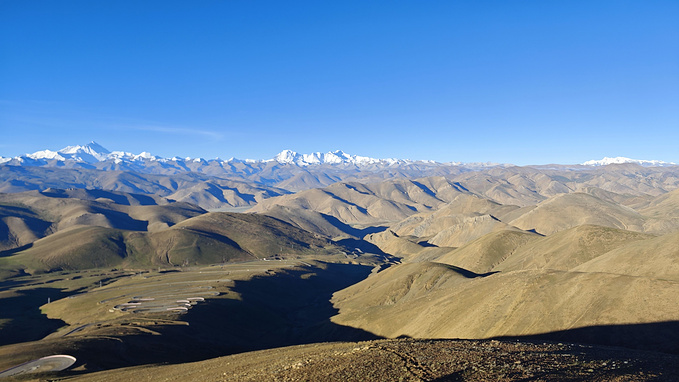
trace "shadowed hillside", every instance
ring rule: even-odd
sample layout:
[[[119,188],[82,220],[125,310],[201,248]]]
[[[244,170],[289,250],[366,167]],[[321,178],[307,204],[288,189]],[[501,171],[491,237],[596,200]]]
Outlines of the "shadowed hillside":
[[[167,228],[183,220],[205,213],[206,211],[197,206],[184,203],[175,203],[161,197],[110,191],[72,189],[68,190],[56,189],[48,189],[40,192],[34,191],[11,194],[0,194],[0,228],[5,228],[0,231],[0,250],[17,248],[31,243],[50,234],[74,227],[91,226],[128,230],[151,231]]]
[[[343,247],[334,244],[326,238],[313,234],[272,218],[261,215],[216,212],[201,215],[184,221],[164,230],[152,232],[124,230],[94,226],[82,226],[60,231],[33,243],[27,248],[12,252],[0,259],[0,266],[6,269],[24,269],[30,273],[64,269],[70,270],[109,267],[155,266],[159,265],[180,266],[250,260],[275,257],[322,256],[332,255],[344,258]]]

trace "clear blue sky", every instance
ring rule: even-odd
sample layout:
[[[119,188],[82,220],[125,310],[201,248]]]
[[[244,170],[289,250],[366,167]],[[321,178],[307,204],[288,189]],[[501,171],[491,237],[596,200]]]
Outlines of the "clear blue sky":
[[[304,153],[340,149],[356,155],[449,161],[489,161],[521,164],[576,163],[605,156],[623,156],[679,162],[679,1],[509,1],[248,1],[0,0],[0,156],[12,156],[47,148],[54,150],[94,140],[111,150],[146,151],[163,156],[269,158],[285,148]]]

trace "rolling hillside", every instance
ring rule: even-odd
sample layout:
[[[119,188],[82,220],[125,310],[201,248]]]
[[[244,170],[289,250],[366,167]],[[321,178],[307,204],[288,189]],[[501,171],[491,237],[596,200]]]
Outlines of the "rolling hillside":
[[[126,230],[152,231],[167,228],[185,219],[205,213],[206,211],[196,206],[185,203],[177,203],[155,196],[109,191],[73,189],[47,189],[43,191],[32,191],[10,194],[0,194],[0,229],[0,250],[7,250],[21,247],[50,234],[76,226],[93,226]]]
[[[77,226],[65,229],[31,243],[28,247],[15,251],[0,259],[0,268],[10,270],[23,270],[29,273],[97,268],[126,267],[181,266],[220,263],[278,257],[319,256],[336,255],[344,259],[344,248],[334,244],[327,239],[269,217],[258,215],[215,212],[191,218],[166,229],[150,232],[95,226]]]
[[[673,281],[622,274],[591,272],[571,272],[547,270],[525,270],[495,273],[483,277],[473,274],[467,275],[456,268],[448,269],[433,265],[399,264],[335,294],[333,300],[340,313],[332,319],[335,323],[357,327],[387,337],[409,336],[420,338],[489,338],[501,336],[523,336],[595,326],[653,323],[679,320],[679,314],[675,308],[679,284]],[[646,338],[647,343],[663,342],[670,333],[660,332],[653,338]],[[634,346],[633,339],[628,339],[626,346]]]

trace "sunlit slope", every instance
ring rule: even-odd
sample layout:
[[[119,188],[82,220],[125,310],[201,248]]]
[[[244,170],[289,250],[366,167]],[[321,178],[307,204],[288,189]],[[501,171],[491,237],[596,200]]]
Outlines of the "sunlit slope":
[[[207,209],[214,209],[226,206],[239,207],[244,207],[253,205],[267,198],[285,194],[284,190],[236,181],[213,178],[186,187],[178,188],[172,193],[167,196],[168,198],[197,205]]]
[[[377,246],[381,251],[403,259],[403,261],[414,262],[429,260],[437,258],[455,249],[450,247],[442,247],[430,246],[423,243],[417,237],[411,236],[400,236],[389,229],[382,232],[366,235],[365,240]]]
[[[513,254],[518,249],[540,240],[541,236],[531,232],[515,230],[501,230],[489,233],[435,259],[438,262],[457,266],[478,273],[484,273],[492,271],[496,265],[500,264]]]
[[[505,271],[533,269],[543,269],[570,270],[599,256],[609,251],[636,241],[652,238],[652,235],[606,227],[590,225],[584,225],[557,232],[548,236],[533,240],[518,247],[513,251],[507,254],[506,258],[495,266],[493,270]]]
[[[390,229],[400,236],[409,235],[419,237],[431,244],[442,247],[458,247],[485,234],[493,231],[514,228],[499,220],[496,216],[503,216],[520,207],[514,206],[504,206],[481,197],[467,194],[460,194],[449,203],[432,212],[424,212],[413,215],[391,226]]]
[[[635,241],[612,250],[574,268],[573,271],[582,272],[596,272],[621,274],[679,282],[679,233],[673,233],[658,237]]]
[[[649,204],[640,209],[640,212],[645,215],[651,217],[656,217],[660,218],[665,217],[675,218],[679,217],[679,189],[677,189],[654,198]]]
[[[277,183],[276,186],[280,188],[295,192],[309,189],[326,187],[341,180],[341,177],[336,175],[323,173],[317,174],[307,171],[303,171],[296,174],[289,178]]]
[[[15,193],[31,190],[45,190],[49,188],[62,189],[71,189],[120,192],[151,196],[156,195],[177,201],[197,204],[206,209],[225,207],[238,207],[249,206],[264,198],[286,194],[288,191],[253,180],[242,179],[242,174],[235,173],[232,179],[216,178],[223,169],[218,169],[214,172],[206,169],[205,173],[186,172],[186,168],[178,168],[179,173],[161,174],[149,169],[151,173],[140,173],[130,169],[123,171],[115,166],[104,168],[100,170],[79,168],[31,167],[7,166],[3,165],[0,174],[0,192]],[[267,174],[261,174],[265,179]]]
[[[296,253],[325,247],[330,245],[329,239],[292,226],[286,223],[270,217],[253,214],[223,213],[209,213],[182,222],[173,227],[176,230],[184,230],[217,237],[225,237],[237,243],[239,247],[258,258],[269,257],[275,254],[284,254],[283,250],[292,250]]]
[[[526,206],[533,205],[559,194],[585,191],[593,188],[619,195],[614,197],[619,201],[636,197],[657,196],[676,189],[679,185],[678,167],[643,167],[636,164],[620,164],[595,168],[583,167],[573,169],[557,165],[546,166],[494,168],[479,172],[466,172],[450,178],[475,194],[489,198],[499,203]]]
[[[675,308],[679,302],[679,282],[615,274],[553,271],[518,271],[497,273],[484,277],[461,279],[459,271],[452,269],[432,279],[429,270],[405,264],[390,268],[335,294],[332,302],[341,312],[331,320],[339,324],[353,326],[387,337],[407,336],[430,338],[483,338],[512,335],[528,335],[595,325],[646,323],[679,320],[679,311]],[[395,272],[405,272],[398,278],[408,282],[394,284]],[[397,294],[388,285],[403,285]]]
[[[29,273],[42,272],[66,269],[81,269],[111,267],[121,266],[126,255],[125,237],[122,230],[93,226],[82,226],[66,229],[36,241],[28,248],[17,252],[11,255],[0,258],[0,268],[9,269],[22,269]]]
[[[592,195],[583,193],[559,194],[536,205],[533,209],[510,221],[508,223],[524,230],[535,230],[540,233],[548,235],[558,231],[585,224],[597,225],[635,231],[644,231],[645,217],[630,208],[602,200]]]
[[[378,224],[386,222],[396,222],[418,212],[436,209],[464,191],[450,182],[437,177],[426,184],[416,181],[401,179],[378,183],[364,184],[355,182],[345,183],[337,183],[325,188],[302,191],[292,195],[288,195],[263,201],[253,208],[251,212],[265,213],[269,209],[279,205],[288,207],[313,210],[323,214],[332,216],[347,224]]]
[[[335,294],[333,300],[340,313],[332,319],[338,324],[355,326],[388,337],[407,336],[431,338],[486,338],[498,336],[521,336],[603,325],[649,324],[679,320],[679,260],[679,232],[660,236],[593,225],[581,225],[545,236],[519,231],[496,231],[431,259],[437,263],[407,263],[395,265]]]
[[[489,233],[509,231],[525,232],[500,220],[506,216],[521,210],[518,206],[506,206],[475,195],[465,194],[460,194],[450,202],[433,211],[422,212],[410,216],[390,226],[387,231],[367,236],[365,239],[378,246],[384,251],[404,258],[409,261],[434,260],[443,255],[449,256],[455,248],[460,247]],[[465,264],[472,264],[465,261]]]

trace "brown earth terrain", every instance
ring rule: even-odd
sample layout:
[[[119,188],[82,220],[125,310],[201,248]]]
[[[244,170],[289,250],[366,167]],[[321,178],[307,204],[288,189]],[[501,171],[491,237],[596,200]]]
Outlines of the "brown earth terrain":
[[[589,380],[612,381],[679,380],[679,296],[679,179],[673,171],[622,165],[601,169],[499,168],[434,177],[357,182],[348,174],[321,177],[310,170],[277,181],[300,192],[289,195],[230,189],[226,180],[205,180],[199,174],[141,180],[127,173],[109,174],[110,185],[165,187],[164,197],[115,191],[56,188],[0,195],[0,305],[9,308],[0,310],[0,371],[48,355],[67,354],[78,360],[69,371],[15,377],[19,380],[274,380],[401,380],[424,381],[472,380]],[[250,213],[211,212],[178,199],[213,208],[257,204]],[[86,170],[74,170],[82,179],[102,175]],[[329,183],[325,188],[301,190]]]
[[[667,354],[633,351],[627,349],[549,342],[540,342],[457,340],[429,340],[398,339],[361,342],[320,343],[252,352],[179,365],[145,366],[107,371],[83,375],[58,373],[44,374],[45,379],[58,378],[65,381],[179,381],[196,380],[213,382],[222,381],[416,381],[657,381],[675,381],[679,373],[679,357]],[[12,379],[26,381],[40,379],[28,377]]]

